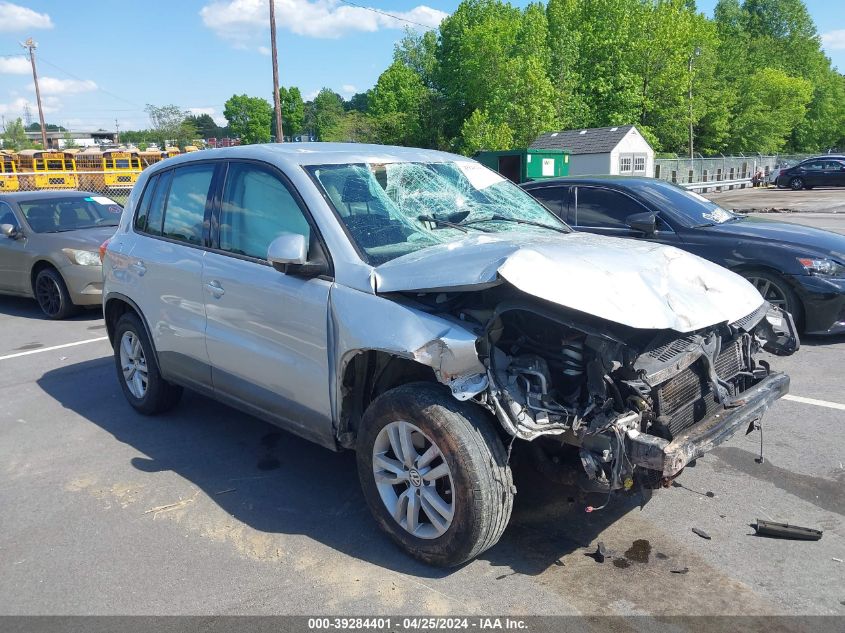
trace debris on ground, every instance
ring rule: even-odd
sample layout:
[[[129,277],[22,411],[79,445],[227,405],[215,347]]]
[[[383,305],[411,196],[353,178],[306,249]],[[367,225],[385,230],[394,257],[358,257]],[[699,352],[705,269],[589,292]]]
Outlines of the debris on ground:
[[[215,495],[219,495],[228,493],[233,492],[237,489],[235,488],[230,488],[222,490],[215,492]]]
[[[596,551],[591,555],[595,560],[600,563],[604,563],[608,556],[608,552],[603,542],[599,542]]]
[[[822,536],[823,532],[820,530],[800,526],[757,519],[757,523],[752,525],[758,535],[799,540],[819,540]]]
[[[154,520],[159,514],[182,508],[193,502],[200,491],[198,489],[193,496],[189,498],[181,500],[177,502],[152,508],[144,512],[143,514],[148,514],[152,513]]]
[[[670,573],[677,574],[686,574],[690,571],[688,567],[685,567],[681,569],[676,569],[670,570]]]
[[[692,528],[692,532],[701,537],[707,540],[711,540],[711,536],[706,532],[699,528],[694,528],[696,527]]]

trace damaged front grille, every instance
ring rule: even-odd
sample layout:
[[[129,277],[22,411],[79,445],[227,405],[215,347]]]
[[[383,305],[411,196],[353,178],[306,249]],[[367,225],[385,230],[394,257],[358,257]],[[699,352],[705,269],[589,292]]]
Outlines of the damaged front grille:
[[[696,362],[680,373],[655,388],[653,394],[657,419],[655,431],[670,440],[684,430],[712,414],[721,406],[717,401],[709,382],[705,363],[706,359],[699,358]],[[717,375],[723,380],[732,386],[732,395],[737,393],[738,374],[744,370],[742,340],[738,339],[729,344],[719,355],[715,364]]]

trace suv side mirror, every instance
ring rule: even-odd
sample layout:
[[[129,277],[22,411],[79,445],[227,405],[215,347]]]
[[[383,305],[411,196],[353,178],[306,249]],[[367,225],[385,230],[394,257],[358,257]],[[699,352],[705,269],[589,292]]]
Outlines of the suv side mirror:
[[[653,235],[656,231],[657,218],[655,214],[650,212],[641,212],[643,213],[632,214],[626,218],[626,224],[632,229],[641,232],[646,235]]]
[[[287,272],[288,265],[304,265],[307,261],[307,242],[305,237],[301,234],[283,233],[273,240],[268,247],[267,259],[272,266],[281,272]]]
[[[16,239],[20,236],[18,229],[14,225],[10,224],[0,224],[0,232],[4,236],[11,239]]]

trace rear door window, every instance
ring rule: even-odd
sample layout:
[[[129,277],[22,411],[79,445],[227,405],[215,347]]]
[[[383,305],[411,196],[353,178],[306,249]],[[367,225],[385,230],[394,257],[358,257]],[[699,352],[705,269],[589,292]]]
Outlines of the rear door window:
[[[646,211],[641,205],[629,197],[621,193],[607,189],[579,186],[577,192],[576,212],[575,219],[576,226],[583,227],[628,229],[626,220],[628,216]]]
[[[199,164],[175,169],[166,202],[162,232],[163,236],[195,245],[202,245],[206,205],[215,169],[215,164]]]
[[[151,235],[162,236],[162,224],[164,213],[165,202],[171,180],[172,172],[166,172],[160,175],[157,185],[152,192],[145,225],[142,230]]]

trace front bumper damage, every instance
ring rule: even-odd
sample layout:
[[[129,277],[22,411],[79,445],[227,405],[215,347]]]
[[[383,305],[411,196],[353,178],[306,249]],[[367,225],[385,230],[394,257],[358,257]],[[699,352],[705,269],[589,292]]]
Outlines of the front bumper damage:
[[[782,373],[772,373],[742,394],[739,400],[743,403],[729,409],[724,409],[690,427],[671,441],[634,430],[629,430],[627,434],[629,445],[629,458],[634,465],[660,472],[664,478],[673,478],[688,464],[729,439],[740,429],[760,420],[767,410],[775,401],[788,393],[790,381],[788,376]]]

